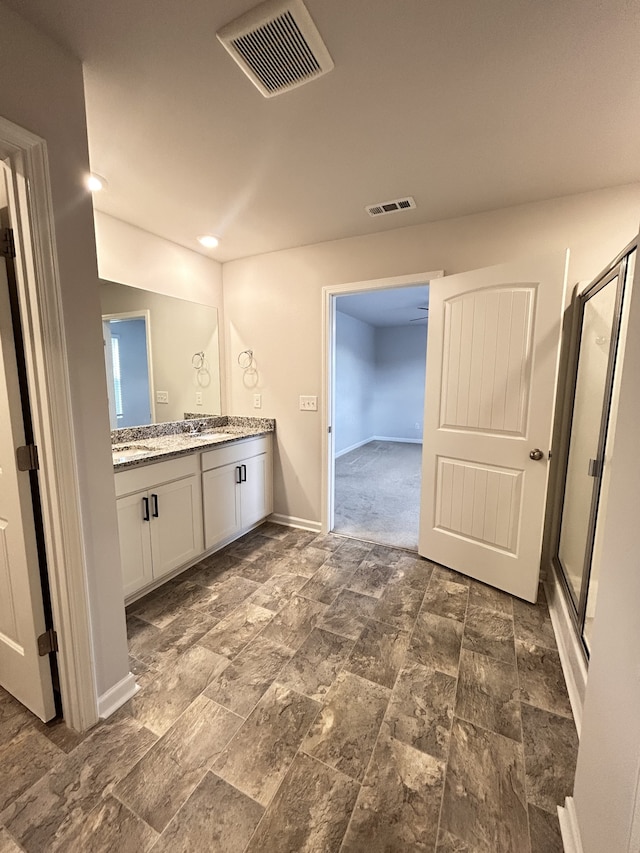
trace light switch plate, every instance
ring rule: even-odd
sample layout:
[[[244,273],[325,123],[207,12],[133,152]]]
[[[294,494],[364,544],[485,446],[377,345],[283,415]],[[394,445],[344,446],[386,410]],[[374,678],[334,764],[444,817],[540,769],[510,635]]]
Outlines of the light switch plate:
[[[317,396],[300,396],[299,401],[299,406],[300,410],[305,411],[317,411]]]
[[[257,409],[260,409],[262,404],[261,398],[261,394],[257,393],[253,395],[253,407]]]
[[[164,391],[156,391],[156,403],[168,404],[169,400],[168,396],[168,392]]]
[[[201,391],[197,391],[195,395],[195,397],[196,405],[201,406],[203,403],[203,398],[202,393]]]

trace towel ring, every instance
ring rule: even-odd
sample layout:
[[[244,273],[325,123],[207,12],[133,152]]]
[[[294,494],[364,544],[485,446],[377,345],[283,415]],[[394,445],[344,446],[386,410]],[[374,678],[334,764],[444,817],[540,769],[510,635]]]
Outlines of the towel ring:
[[[205,361],[205,355],[204,351],[196,352],[192,357],[192,366],[194,369],[199,371],[203,368]]]
[[[240,367],[245,370],[251,367],[253,362],[253,350],[248,349],[240,353],[237,360]]]

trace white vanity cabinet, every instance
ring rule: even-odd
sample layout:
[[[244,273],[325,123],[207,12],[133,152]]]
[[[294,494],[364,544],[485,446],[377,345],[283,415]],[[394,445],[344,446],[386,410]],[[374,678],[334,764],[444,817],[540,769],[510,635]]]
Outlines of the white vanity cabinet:
[[[201,480],[198,453],[175,459],[116,472],[115,479],[122,572],[125,598],[199,556],[204,550],[203,537]]]
[[[267,435],[242,441],[202,453],[202,483],[204,518],[205,549],[209,550],[229,540],[258,523],[272,512],[272,481],[271,436]]]

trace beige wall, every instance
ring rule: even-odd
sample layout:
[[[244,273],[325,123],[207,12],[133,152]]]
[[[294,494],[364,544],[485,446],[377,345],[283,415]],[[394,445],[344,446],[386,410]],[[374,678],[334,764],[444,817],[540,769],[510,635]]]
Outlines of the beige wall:
[[[66,344],[69,359],[75,451],[82,504],[82,525],[90,604],[91,624],[98,694],[104,693],[128,674],[128,664],[108,416],[98,292],[97,268],[91,199],[82,182],[89,170],[82,65],[4,6],[0,4],[0,115],[43,138],[47,144]]]
[[[322,427],[320,414],[298,411],[299,394],[321,394],[322,359],[321,296],[323,286],[444,268],[450,274],[568,247],[571,251],[570,282],[592,279],[636,234],[640,217],[640,185],[636,184],[373,235],[314,245],[229,262],[223,265],[225,334],[227,350],[227,412],[238,415],[253,415],[252,396],[255,390],[262,392],[262,415],[277,418],[277,452],[275,462],[275,513],[318,521],[321,517],[321,449]],[[258,370],[256,389],[236,363],[239,351],[253,348]]]

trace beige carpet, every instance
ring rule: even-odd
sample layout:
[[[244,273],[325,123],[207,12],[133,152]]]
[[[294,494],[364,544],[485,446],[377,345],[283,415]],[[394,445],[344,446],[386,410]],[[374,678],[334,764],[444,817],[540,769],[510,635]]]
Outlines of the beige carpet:
[[[417,550],[418,537],[422,444],[373,441],[338,458],[335,465],[335,521],[334,532],[392,546]]]

